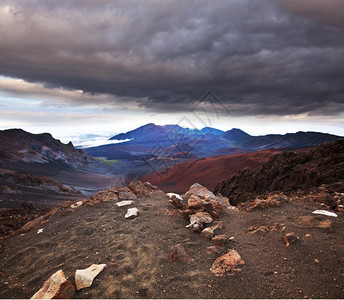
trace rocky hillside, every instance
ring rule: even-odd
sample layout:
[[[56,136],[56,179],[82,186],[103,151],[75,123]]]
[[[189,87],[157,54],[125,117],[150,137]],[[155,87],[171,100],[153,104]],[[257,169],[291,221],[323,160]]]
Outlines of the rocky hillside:
[[[244,202],[254,195],[275,191],[295,191],[299,189],[306,190],[318,187],[324,184],[331,185],[336,185],[336,192],[344,192],[344,140],[342,139],[332,143],[325,143],[311,151],[302,153],[285,152],[275,155],[262,165],[255,169],[242,171],[228,179],[223,181],[216,186],[215,193],[220,193],[229,198],[231,203],[235,205],[240,202]]]
[[[74,167],[83,164],[87,164],[89,159],[83,150],[75,149],[72,143],[64,144],[58,140],[53,138],[50,133],[36,134],[32,134],[20,129],[11,129],[0,131],[0,162],[5,160],[16,161],[45,163],[53,161],[59,161]]]
[[[199,299],[302,298],[343,298],[344,292],[342,281],[344,269],[344,259],[343,212],[338,211],[335,216],[313,214],[316,209],[329,214],[327,207],[304,198],[287,197],[281,194],[272,196],[270,204],[262,210],[257,207],[244,210],[230,206],[227,198],[216,195],[199,184],[193,184],[185,195],[167,195],[148,183],[134,182],[127,187],[114,187],[95,194],[89,199],[61,203],[45,214],[26,204],[25,212],[20,212],[24,222],[30,209],[38,217],[26,224],[12,235],[0,240],[0,298],[33,298],[122,299]],[[11,215],[5,214],[6,223]]]

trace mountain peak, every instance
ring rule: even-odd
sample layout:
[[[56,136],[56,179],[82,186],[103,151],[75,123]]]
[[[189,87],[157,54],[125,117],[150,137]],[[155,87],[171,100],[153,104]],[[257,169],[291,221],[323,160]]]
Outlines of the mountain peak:
[[[210,127],[205,127],[200,130],[203,133],[208,133],[216,135],[220,135],[224,133],[224,131],[214,128]]]
[[[250,137],[251,136],[242,130],[237,128],[232,128],[232,129],[225,132],[222,137],[228,140],[233,141],[240,141],[248,137]]]

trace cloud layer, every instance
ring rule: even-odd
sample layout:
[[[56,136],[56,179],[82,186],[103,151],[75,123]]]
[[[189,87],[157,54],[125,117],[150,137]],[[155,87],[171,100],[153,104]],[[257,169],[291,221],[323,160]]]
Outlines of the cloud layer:
[[[223,0],[214,1],[192,0],[186,2],[181,0],[113,1],[85,0],[35,1],[3,0],[0,5],[0,75],[26,80],[10,88],[4,84],[0,88],[11,94],[20,94],[24,85],[31,91],[53,101],[59,98],[67,99],[71,105],[107,105],[111,107],[125,106],[157,112],[181,112],[190,110],[206,91],[213,91],[233,115],[289,115],[293,114],[334,115],[344,111],[344,23],[342,17],[344,10],[344,1],[340,0],[279,0]]]

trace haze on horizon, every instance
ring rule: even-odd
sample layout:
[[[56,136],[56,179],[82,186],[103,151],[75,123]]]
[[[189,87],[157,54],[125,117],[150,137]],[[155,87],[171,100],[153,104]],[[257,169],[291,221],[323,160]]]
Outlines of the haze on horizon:
[[[109,137],[151,122],[161,125],[174,124],[200,128],[210,126],[224,130],[236,127],[254,135],[303,131],[320,131],[344,136],[344,0],[254,0],[198,1],[165,0],[130,1],[87,0],[35,1],[3,0],[0,5],[0,129],[21,128],[34,133],[49,132],[63,141],[76,140],[88,134],[96,134]],[[210,91],[216,95],[216,105],[198,107],[201,97]]]

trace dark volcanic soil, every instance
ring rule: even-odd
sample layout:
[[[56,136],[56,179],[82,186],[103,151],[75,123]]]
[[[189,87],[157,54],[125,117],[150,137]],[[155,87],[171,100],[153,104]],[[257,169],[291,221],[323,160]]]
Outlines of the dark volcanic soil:
[[[24,235],[17,234],[4,239],[5,251],[0,262],[1,298],[30,298],[56,270],[62,269],[72,282],[75,270],[79,268],[85,268],[94,263],[106,263],[107,267],[95,280],[92,287],[84,289],[76,293],[76,298],[308,298],[344,298],[344,237],[343,233],[344,217],[341,212],[337,218],[311,214],[313,210],[324,208],[318,204],[307,200],[282,202],[280,207],[247,211],[221,211],[220,218],[226,226],[218,232],[235,238],[225,246],[219,246],[220,254],[210,258],[203,250],[212,245],[210,241],[185,228],[187,220],[177,213],[165,194],[155,190],[150,196],[138,198],[131,206],[140,209],[140,216],[132,220],[126,220],[124,216],[127,208],[116,206],[114,201],[101,202],[92,206],[83,205],[72,212],[68,210],[57,213],[45,223],[34,228]],[[241,256],[246,264],[233,276],[216,277],[209,271],[215,258],[226,252],[229,249],[235,249]],[[181,242],[195,262],[187,263],[169,260],[170,247]],[[283,224],[284,229],[263,233],[250,234],[247,229],[254,225],[258,226],[271,224],[276,222]],[[287,247],[282,238],[287,232],[293,232],[301,239]],[[43,229],[42,233],[37,233],[38,229]]]

